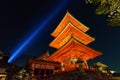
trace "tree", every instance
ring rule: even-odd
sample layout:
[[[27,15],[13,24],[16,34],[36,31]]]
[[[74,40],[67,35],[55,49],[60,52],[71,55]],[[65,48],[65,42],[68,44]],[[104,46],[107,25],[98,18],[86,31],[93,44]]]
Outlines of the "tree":
[[[113,26],[120,26],[120,0],[86,0],[86,2],[97,6],[95,13],[99,15],[107,15],[108,17],[107,22],[108,20],[108,25]]]

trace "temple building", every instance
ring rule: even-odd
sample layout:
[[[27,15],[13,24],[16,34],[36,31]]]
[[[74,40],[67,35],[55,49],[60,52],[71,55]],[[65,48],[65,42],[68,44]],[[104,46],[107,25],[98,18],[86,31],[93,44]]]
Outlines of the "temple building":
[[[87,45],[96,40],[94,38],[86,34],[86,32],[90,29],[84,25],[75,18],[74,18],[68,11],[62,20],[56,28],[51,34],[54,38],[54,39],[49,45],[49,46],[57,49],[52,55],[49,55],[49,53],[44,54],[38,58],[36,59],[30,59],[29,64],[30,64],[32,69],[33,69],[32,75],[38,74],[39,75],[47,76],[51,74],[51,73],[54,74],[64,72],[75,70],[80,66],[76,63],[80,61],[81,61],[83,65],[82,67],[85,69],[88,69],[89,67],[87,63],[88,60],[93,59],[101,55],[102,55],[102,53],[91,48],[87,46]]]
[[[54,70],[58,68],[60,68],[60,63],[58,62],[50,61],[46,59],[50,56],[49,55],[48,52],[44,54],[36,59],[32,58],[34,59],[31,58],[29,61],[30,68],[32,69],[31,76],[36,77],[36,76],[39,77],[43,77],[41,78],[45,77],[48,77],[54,74]]]

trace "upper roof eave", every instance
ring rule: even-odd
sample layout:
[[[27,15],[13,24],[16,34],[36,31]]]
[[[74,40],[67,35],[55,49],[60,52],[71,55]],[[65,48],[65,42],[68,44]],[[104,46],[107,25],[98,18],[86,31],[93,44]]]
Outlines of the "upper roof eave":
[[[91,59],[96,57],[102,55],[102,53],[93,49],[88,47],[78,42],[74,38],[71,38],[71,40],[69,40],[69,42],[65,46],[56,51],[55,53],[52,54],[50,57],[48,57],[48,60],[51,60],[56,57],[59,56],[68,50],[67,49],[70,49],[71,47],[70,47],[71,44],[74,43],[74,49],[77,45],[81,46],[79,48],[82,47],[84,49],[83,51],[85,51],[86,53],[89,53],[88,55],[90,54],[92,56],[93,55],[93,57],[91,57]],[[65,49],[65,51],[62,51],[63,49]],[[75,46],[76,43],[77,45]],[[90,54],[91,52],[92,54]],[[71,43],[71,42],[73,42]],[[77,49],[77,48],[76,48]],[[62,51],[62,52],[61,52]]]
[[[65,16],[64,16],[62,20],[56,28],[51,34],[54,38],[55,37],[63,30],[66,25],[70,22],[76,26],[82,31],[85,32],[89,30],[89,28],[80,22],[75,18],[68,12],[67,12]]]

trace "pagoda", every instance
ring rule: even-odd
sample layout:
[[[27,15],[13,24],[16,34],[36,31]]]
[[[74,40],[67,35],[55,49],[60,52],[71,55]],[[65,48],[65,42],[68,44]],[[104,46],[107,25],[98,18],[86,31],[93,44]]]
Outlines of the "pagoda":
[[[92,37],[86,34],[86,32],[90,29],[84,25],[75,18],[68,12],[66,14],[55,30],[51,33],[51,37],[52,35],[55,39],[49,44],[49,46],[57,49],[57,51],[55,51],[52,55],[47,58],[47,60],[55,62],[60,62],[61,64],[61,69],[58,70],[58,72],[61,71],[69,71],[74,70],[79,66],[75,63],[79,60],[83,61],[83,68],[88,69],[88,66],[87,61],[96,57],[102,55],[102,53],[93,49],[89,48],[87,45],[92,42],[96,40]]]
[[[32,69],[31,74],[32,77],[37,77],[43,80],[44,79],[53,77],[54,78],[51,80],[56,80],[58,79],[53,79],[56,78],[52,75],[60,74],[61,73],[63,74],[67,72],[70,73],[67,75],[75,74],[76,76],[78,72],[78,68],[80,68],[80,62],[82,65],[82,69],[87,70],[89,69],[89,67],[87,63],[88,60],[95,58],[101,55],[102,55],[102,53],[91,48],[86,45],[96,40],[94,38],[86,34],[86,32],[90,29],[84,25],[76,19],[75,19],[68,11],[62,20],[56,28],[51,34],[55,39],[49,44],[49,46],[57,49],[51,56],[48,51],[47,53],[46,53],[37,58],[33,58],[29,59],[30,70],[31,69]],[[63,80],[62,78],[61,80]]]

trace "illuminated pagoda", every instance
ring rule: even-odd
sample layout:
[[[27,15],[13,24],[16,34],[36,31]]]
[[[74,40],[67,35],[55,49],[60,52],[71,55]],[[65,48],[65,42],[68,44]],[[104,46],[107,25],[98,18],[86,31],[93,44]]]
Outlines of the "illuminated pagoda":
[[[83,69],[88,69],[88,66],[87,61],[101,55],[102,53],[88,47],[87,46],[87,45],[95,40],[94,38],[86,34],[86,32],[90,29],[81,23],[76,19],[68,12],[66,14],[60,23],[57,27],[52,33],[51,35],[56,38],[49,44],[49,46],[58,49],[51,55],[50,56],[48,52],[44,54],[36,59],[31,59],[29,60],[29,64],[32,70],[31,74],[33,75],[31,76],[44,76],[42,77],[50,76],[51,72],[53,74],[57,74],[57,73],[73,71],[77,69],[78,69],[79,65],[76,63],[81,60],[83,65]]]
[[[57,27],[52,33],[51,35],[56,38],[50,43],[50,46],[57,49],[57,51],[53,53],[49,58],[48,56],[48,60],[56,62],[60,62],[61,63],[61,67],[63,67],[57,72],[62,71],[69,71],[74,70],[79,66],[75,63],[79,60],[82,60],[83,62],[83,66],[84,64],[83,68],[88,69],[88,66],[87,61],[90,59],[92,59],[96,57],[101,55],[103,53],[101,53],[86,46],[87,45],[95,40],[94,38],[86,34],[85,32],[89,30],[90,29],[81,23],[76,19],[68,12],[67,12],[65,16]]]

